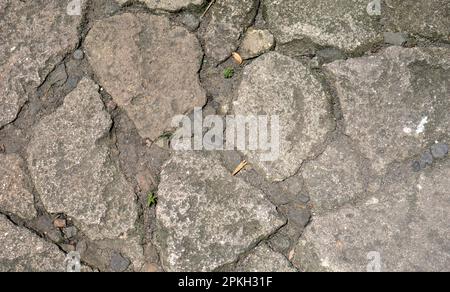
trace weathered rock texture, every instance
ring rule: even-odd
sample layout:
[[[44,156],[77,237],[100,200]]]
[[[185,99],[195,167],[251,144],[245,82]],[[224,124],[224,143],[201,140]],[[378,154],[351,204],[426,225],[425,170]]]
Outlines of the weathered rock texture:
[[[158,194],[159,199],[156,213],[159,228],[157,238],[161,252],[160,256],[164,268],[168,271],[212,271],[224,265],[236,261],[240,255],[249,250],[261,240],[267,237],[285,223],[278,214],[274,205],[265,199],[261,191],[234,177],[216,160],[195,152],[182,152],[177,154],[165,164],[162,171]]]
[[[265,244],[261,244],[261,245],[255,248],[250,254],[240,261],[236,268],[236,272],[297,272],[297,271],[286,258],[282,255],[272,250]]]
[[[385,22],[385,27],[393,31],[402,32],[407,32],[421,36],[440,39],[445,41],[449,41],[450,33],[450,2],[446,0],[411,1],[394,0],[388,0],[383,8],[383,19]]]
[[[247,59],[254,58],[270,50],[275,44],[274,38],[270,31],[266,30],[262,30],[250,28],[246,32],[241,44],[239,48],[239,52],[242,58]]]
[[[325,215],[316,217],[307,229],[302,239],[297,247],[294,262],[300,269],[308,271],[366,271],[374,259],[369,259],[370,253],[377,252],[380,256],[381,271],[448,271],[450,264],[449,246],[450,234],[448,223],[449,217],[450,180],[446,179],[450,176],[450,162],[447,160],[428,172],[418,175],[414,175],[409,171],[401,170],[395,173],[396,177],[386,180],[387,186],[375,195],[355,205],[350,205]]]
[[[18,156],[13,154],[9,155],[0,154],[0,211],[3,213],[8,213],[17,215],[24,219],[31,219],[36,216],[36,211],[34,207],[34,197],[32,193],[32,185],[24,169],[25,165],[23,159]]]
[[[239,44],[239,40],[243,33],[246,27],[250,26],[257,12],[257,0],[216,0],[216,2],[212,7],[208,14],[208,18],[203,22],[200,28],[200,35],[204,43],[205,54],[215,62],[220,62],[230,57],[232,52],[236,50]]]
[[[261,154],[265,151],[244,151],[250,162],[259,168],[272,180],[282,180],[296,173],[305,159],[311,158],[318,153],[320,147],[326,140],[328,133],[334,129],[334,122],[330,113],[329,103],[331,98],[320,82],[306,66],[295,60],[277,53],[271,52],[262,56],[246,67],[244,71],[237,98],[234,102],[234,111],[236,115],[248,116],[269,115],[278,115],[280,122],[280,155],[273,161],[262,161]]]
[[[63,57],[67,53],[74,49],[78,42],[78,28],[81,18],[80,16],[70,16],[66,14],[66,2],[54,0],[20,1],[2,0],[0,4],[1,15],[0,22],[0,128],[5,125],[15,120],[22,107],[37,87],[44,81],[46,76]]]
[[[204,0],[144,0],[141,2],[144,2],[149,8],[154,9],[158,9],[170,11],[177,11],[183,8],[185,8],[191,5],[201,5],[206,1]],[[127,2],[129,0],[115,0],[121,5]]]
[[[28,148],[28,165],[37,190],[47,211],[51,213],[64,213],[73,218],[85,233],[92,239],[116,238],[124,235],[133,228],[137,215],[135,199],[133,191],[110,158],[111,152],[106,140],[111,126],[111,118],[105,110],[98,91],[98,86],[88,79],[83,79],[75,90],[66,97],[63,105],[52,114],[42,119],[36,127]]]
[[[0,214],[0,240],[1,244],[0,253],[0,272],[61,272],[65,271],[65,263],[64,265],[65,255],[56,246],[45,241],[26,229],[17,226],[13,224],[4,216]]]
[[[141,137],[155,140],[171,127],[172,119],[175,115],[188,113],[196,106],[203,106],[206,100],[205,92],[200,86],[198,74],[202,57],[202,51],[196,37],[185,29],[171,23],[166,17],[143,14],[135,14],[126,13],[97,22],[87,36],[85,45],[89,60],[101,84],[112,97],[117,104],[124,109],[135,124]]]
[[[367,12],[368,0],[339,1],[295,0],[263,0],[266,19],[271,30],[274,34],[279,42],[286,43],[296,40],[309,39],[320,46],[335,47],[349,52],[366,47],[383,39],[380,33],[381,26],[378,21],[377,16],[370,16]]]
[[[332,79],[340,101],[345,122],[345,133],[357,143],[364,156],[372,161],[376,170],[381,170],[394,161],[401,161],[419,153],[428,143],[440,140],[447,135],[450,127],[450,118],[448,114],[450,107],[449,91],[450,77],[450,50],[442,48],[423,48],[405,49],[398,47],[392,47],[375,56],[351,59],[346,61],[338,61],[325,66]]]

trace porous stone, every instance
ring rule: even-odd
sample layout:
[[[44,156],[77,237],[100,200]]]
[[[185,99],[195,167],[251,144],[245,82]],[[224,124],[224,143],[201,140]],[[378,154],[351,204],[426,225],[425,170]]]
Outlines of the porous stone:
[[[373,176],[370,171],[370,165],[365,164],[363,158],[353,148],[350,143],[342,139],[330,144],[322,155],[315,160],[308,162],[303,166],[301,174],[304,180],[305,186],[311,197],[315,210],[331,210],[351,201],[361,195],[365,195],[368,191],[369,178]]]
[[[4,216],[0,214],[0,240],[1,244],[0,253],[0,272],[62,272],[66,269],[64,262],[65,258],[64,254],[57,248],[57,246],[47,242],[28,230],[13,224]]]
[[[449,151],[449,146],[446,144],[442,143],[438,143],[431,146],[431,153],[434,158],[438,159],[443,158],[447,155]]]
[[[266,151],[262,149],[254,151],[243,151],[253,165],[259,168],[270,180],[280,181],[295,174],[300,167],[303,161],[319,153],[320,148],[324,143],[329,133],[334,130],[335,124],[331,116],[329,102],[331,98],[321,83],[306,66],[295,60],[275,52],[269,52],[256,60],[251,64],[245,67],[237,98],[233,103],[234,114],[247,117],[261,115],[278,116],[280,127],[279,133],[280,143],[280,148],[278,152],[265,162],[262,156]]]
[[[184,28],[173,24],[166,17],[143,14],[136,14],[124,13],[98,22],[93,26],[86,39],[85,46],[87,56],[102,86],[113,98],[117,105],[125,110],[136,126],[140,135],[144,138],[155,140],[171,127],[172,118],[179,114],[185,114],[197,106],[202,107],[206,101],[205,93],[199,82],[198,74],[202,57],[202,51],[198,41],[194,35]]]
[[[88,79],[83,79],[75,90],[65,97],[64,104],[52,114],[44,118],[40,122],[33,130],[33,136],[27,149],[28,157],[28,166],[37,191],[47,211],[51,213],[63,213],[74,219],[77,226],[81,228],[86,235],[92,239],[114,238],[125,235],[132,228],[137,217],[137,213],[134,192],[120,173],[117,166],[110,159],[111,152],[106,140],[112,123],[110,116],[105,110],[98,91],[98,86]]]
[[[382,40],[382,36],[380,32],[380,25],[378,21],[378,16],[370,16],[367,11],[368,4],[368,0],[341,1],[293,0],[264,0],[263,4],[265,9],[266,19],[270,29],[280,43],[286,43],[307,38],[320,46],[333,47],[349,52],[365,47]]]
[[[111,270],[115,272],[123,272],[129,267],[130,263],[130,261],[118,253],[114,253],[111,258],[110,265]]]
[[[263,243],[257,247],[248,255],[237,264],[235,271],[238,272],[298,272],[287,259],[281,254],[274,251],[266,245],[268,244]]]
[[[15,120],[20,110],[34,90],[44,81],[46,76],[63,58],[65,54],[74,49],[78,41],[78,27],[81,20],[81,16],[71,16],[66,14],[66,5],[65,1],[52,0],[48,1],[38,0],[36,1],[0,1],[0,8],[1,13],[0,22],[0,77],[0,128]]]
[[[141,0],[151,9],[157,9],[171,11],[177,11],[192,5],[201,5],[206,1],[204,0]],[[122,5],[128,1],[129,0],[116,0],[118,3]]]
[[[393,45],[400,46],[404,45],[408,40],[408,36],[406,33],[386,32],[384,33],[383,34],[385,43]]]
[[[443,48],[413,48],[389,47],[376,56],[357,58],[344,61],[339,61],[325,65],[340,100],[345,126],[345,133],[355,141],[364,156],[370,159],[376,170],[381,171],[389,164],[395,161],[402,161],[412,156],[419,155],[430,141],[439,140],[443,135],[447,135],[450,127],[450,100],[448,96],[450,80],[450,50]]]
[[[249,250],[263,238],[267,237],[285,223],[276,210],[275,206],[266,200],[263,193],[237,177],[233,177],[227,169],[221,165],[219,161],[211,158],[202,153],[192,152],[178,152],[165,164],[162,171],[158,194],[158,202],[156,210],[158,228],[156,239],[159,248],[162,265],[166,271],[212,271],[237,260],[239,256]]]
[[[275,44],[273,35],[268,30],[264,30],[249,28],[245,34],[243,39],[239,48],[239,53],[243,59],[249,59],[254,58],[270,50]]]
[[[37,213],[34,207],[34,197],[32,193],[32,186],[28,176],[24,170],[26,166],[22,158],[15,154],[6,155],[0,153],[0,211],[3,213],[8,213],[16,215],[24,219],[31,219],[35,217]]]
[[[350,204],[336,211],[315,217],[311,224],[307,228],[296,249],[294,263],[298,268],[304,271],[358,271],[377,270],[386,272],[391,271],[448,271],[450,266],[450,259],[448,243],[450,239],[450,231],[448,223],[450,219],[450,181],[446,178],[450,176],[450,161],[433,166],[431,171],[415,175],[412,171],[404,170],[385,180],[386,186],[373,197],[355,204]]]
[[[407,32],[422,36],[436,38],[447,41],[450,34],[450,19],[449,15],[450,7],[450,2],[446,0],[411,1],[395,0],[388,0],[384,6],[383,4],[383,21],[386,27],[393,31]]]
[[[236,51],[239,44],[239,40],[246,28],[251,24],[257,13],[257,0],[217,0],[208,13],[208,17],[204,19],[200,27],[200,36],[203,40],[204,44],[205,53],[213,62],[219,63],[230,57],[232,52]]]

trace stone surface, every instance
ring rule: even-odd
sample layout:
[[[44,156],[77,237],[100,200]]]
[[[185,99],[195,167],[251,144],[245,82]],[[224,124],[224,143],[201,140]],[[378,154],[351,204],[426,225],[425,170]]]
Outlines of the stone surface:
[[[370,166],[346,140],[342,139],[328,146],[325,152],[319,157],[313,161],[307,162],[303,167],[301,173],[303,177],[306,190],[310,195],[313,203],[316,210],[328,210],[336,208],[357,198],[369,192],[369,181],[373,174],[370,170]]]
[[[28,176],[25,172],[25,164],[22,158],[15,154],[7,155],[0,153],[0,211],[3,213],[8,213],[16,215],[24,219],[31,219],[37,215],[37,213],[34,207],[34,197],[32,193],[32,186]]]
[[[401,46],[405,44],[408,40],[408,35],[405,33],[385,32],[384,34],[383,32],[384,42],[387,44],[395,45],[397,46]]]
[[[431,153],[433,157],[438,159],[443,158],[449,153],[449,148],[448,144],[440,143],[438,143],[431,146]]]
[[[203,106],[206,100],[205,93],[199,83],[198,72],[202,55],[201,48],[195,36],[183,28],[172,24],[166,17],[143,14],[135,14],[126,13],[97,22],[87,36],[85,45],[87,56],[101,84],[119,106],[123,108],[136,125],[140,135],[144,138],[155,140],[171,127],[172,118],[176,115],[189,112],[196,106]]]
[[[109,115],[105,110],[98,91],[98,87],[90,79],[83,79],[75,90],[66,97],[63,105],[52,114],[42,119],[34,129],[34,134],[27,149],[28,159],[28,165],[37,190],[47,211],[53,213],[64,213],[74,219],[79,226],[91,239],[114,238],[125,234],[134,227],[134,223],[137,218],[137,213],[135,199],[133,191],[110,158],[111,152],[105,140],[110,130],[112,121]]]
[[[218,161],[196,152],[179,152],[164,165],[158,192],[158,202],[156,212],[158,226],[157,241],[159,246],[162,265],[166,271],[212,271],[224,265],[236,261],[239,256],[249,250],[262,239],[267,237],[286,222],[278,214],[274,205],[265,199],[261,191],[249,185],[240,179],[232,176]]]
[[[78,41],[78,26],[81,20],[80,16],[70,16],[65,13],[67,4],[57,0],[45,1],[41,0],[33,1],[9,1],[2,0],[0,4],[1,15],[0,22],[0,128],[16,119],[18,113],[27,100],[29,95],[42,83],[46,76],[58,62],[62,60],[65,54],[74,49]]]
[[[439,140],[443,135],[447,135],[450,127],[450,118],[448,114],[450,107],[450,101],[448,97],[450,78],[450,50],[442,48],[407,49],[398,47],[390,47],[375,56],[351,59],[346,61],[339,61],[324,66],[330,75],[340,101],[345,123],[345,133],[357,143],[364,156],[373,162],[375,169],[381,170],[394,161],[401,161],[409,157],[420,154],[430,141]]]
[[[254,249],[251,253],[238,263],[235,271],[238,272],[298,272],[292,265],[284,256],[279,253],[275,252],[271,249],[265,244],[261,244]]]
[[[354,51],[360,48],[367,47],[383,39],[380,33],[380,25],[376,16],[370,16],[367,12],[368,0],[343,1],[291,0],[264,0],[264,6],[267,22],[271,31],[275,36],[278,42],[285,43],[300,39],[308,38],[318,45],[330,47],[335,47],[345,51]]]
[[[204,19],[200,27],[200,36],[204,43],[205,55],[216,62],[221,62],[230,57],[232,52],[236,51],[239,44],[239,40],[245,29],[247,27],[251,24],[256,15],[257,1],[253,0],[217,0],[208,13],[208,17]]]
[[[65,256],[56,246],[45,241],[29,231],[13,224],[4,216],[0,214],[0,240],[1,244],[0,253],[0,272],[63,272],[65,268],[64,262]]]
[[[114,253],[111,258],[110,267],[112,271],[117,272],[123,272],[129,267],[130,263],[130,261],[118,253]]]
[[[270,50],[275,44],[273,35],[267,30],[262,30],[251,28],[249,28],[245,34],[243,39],[239,48],[239,53],[243,59],[249,59],[254,58]]]
[[[450,2],[446,0],[411,1],[395,0],[388,0],[383,7],[383,19],[385,23],[385,26],[393,31],[401,31],[428,37],[436,38],[447,41],[450,34],[450,19],[449,15],[450,7]]]
[[[144,0],[140,1],[143,2],[151,9],[158,9],[170,11],[177,11],[183,8],[185,8],[191,5],[201,5],[206,1],[204,0]],[[129,1],[127,0],[115,0],[122,5]]]
[[[448,223],[450,219],[450,181],[446,178],[450,177],[450,160],[436,165],[431,171],[416,175],[404,169],[394,173],[394,177],[385,180],[386,187],[373,197],[354,205],[348,205],[340,210],[316,217],[308,227],[296,249],[294,262],[299,269],[309,271],[366,271],[368,266],[372,262],[368,258],[369,253],[379,253],[381,262],[381,271],[448,271],[450,266],[449,244],[450,236],[450,229]]]
[[[329,102],[331,98],[320,82],[306,66],[299,62],[275,52],[271,52],[262,56],[246,67],[244,71],[237,98],[234,102],[234,114],[244,116],[265,114],[270,115],[278,115],[280,122],[280,154],[274,161],[262,161],[261,157],[262,151],[243,151],[250,162],[261,170],[270,180],[279,181],[295,174],[299,169],[303,161],[316,155],[335,125],[331,117]]]

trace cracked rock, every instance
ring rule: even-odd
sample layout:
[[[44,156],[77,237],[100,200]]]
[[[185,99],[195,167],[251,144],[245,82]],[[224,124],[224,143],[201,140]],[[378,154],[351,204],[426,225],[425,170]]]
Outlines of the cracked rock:
[[[185,8],[191,5],[201,5],[206,1],[204,0],[141,0],[151,9],[157,9],[175,12],[183,8]],[[122,5],[129,1],[127,0],[115,0]]]
[[[235,271],[238,272],[298,272],[287,259],[281,254],[276,252],[271,249],[265,244],[261,244],[261,245],[257,247],[248,255],[244,259],[240,261],[236,267]]]
[[[213,271],[221,266],[235,262],[239,256],[249,250],[262,239],[268,237],[285,223],[276,210],[275,206],[265,199],[261,191],[249,185],[239,178],[233,177],[227,169],[221,165],[219,161],[208,157],[204,154],[193,152],[179,152],[164,165],[158,192],[158,202],[156,212],[158,228],[156,240],[159,246],[162,265],[166,271]]]
[[[206,56],[214,60],[219,63],[227,59],[237,48],[239,44],[239,40],[246,27],[250,26],[257,13],[257,0],[216,0],[215,4],[213,5],[208,13],[208,17],[202,23],[200,29],[200,35],[203,39]]]
[[[311,196],[315,208],[319,210],[330,210],[342,205],[350,201],[367,192],[369,178],[372,177],[369,167],[365,165],[361,156],[344,140],[339,140],[328,146],[326,150],[320,157],[313,161],[306,163],[302,169],[302,174],[306,188]]]
[[[325,66],[335,86],[341,105],[345,123],[345,133],[357,143],[361,152],[372,161],[375,170],[381,170],[394,161],[402,161],[410,157],[421,153],[429,141],[439,140],[442,135],[447,135],[450,124],[450,118],[448,114],[450,107],[450,100],[448,96],[450,80],[450,50],[443,48],[417,48],[409,49],[397,47],[390,47],[375,56],[358,58],[331,63]]]
[[[236,115],[249,116],[256,116],[262,114],[279,117],[280,129],[280,151],[266,161],[262,161],[263,150],[255,151],[243,151],[249,161],[255,166],[261,169],[270,180],[281,181],[295,174],[299,169],[303,161],[317,154],[321,145],[323,145],[329,133],[334,130],[335,124],[330,113],[329,101],[331,98],[317,78],[313,74],[310,69],[298,61],[274,52],[270,52],[256,59],[252,64],[245,67],[237,98],[234,102],[234,111]]]
[[[447,0],[410,1],[399,0],[387,0],[383,8],[384,10],[384,14],[383,18],[386,27],[394,31],[401,31],[428,37],[437,38],[448,42],[450,34],[450,19],[449,15],[450,9],[450,2]]]
[[[448,243],[450,239],[450,229],[448,223],[450,219],[450,180],[442,178],[450,178],[450,161],[434,166],[430,172],[425,172],[419,175],[403,170],[387,180],[385,188],[374,196],[354,205],[348,205],[336,211],[316,217],[306,230],[296,249],[294,264],[302,270],[307,271],[366,271],[369,267],[371,270],[378,265],[381,271],[449,271],[450,259]],[[379,263],[374,262],[373,255],[379,256]]]
[[[343,1],[291,0],[263,0],[266,16],[266,20],[270,29],[280,43],[285,43],[306,38],[310,39],[315,43],[321,46],[335,47],[348,52],[354,51],[360,48],[366,47],[381,40],[380,27],[376,16],[370,16],[367,12],[368,0]]]
[[[172,118],[179,114],[185,114],[197,106],[202,107],[206,101],[205,91],[200,86],[198,74],[202,57],[202,51],[198,41],[194,35],[184,28],[173,24],[166,17],[143,14],[135,14],[126,13],[97,22],[87,36],[85,45],[87,56],[101,84],[119,106],[125,110],[136,126],[140,135],[144,138],[155,140],[171,127]]]
[[[24,219],[31,219],[35,217],[37,213],[34,207],[34,197],[32,193],[32,185],[25,171],[25,164],[22,158],[15,154],[8,155],[0,154],[0,211],[3,213],[7,213],[16,215]]]
[[[133,191],[110,158],[111,152],[105,140],[110,130],[112,121],[109,115],[105,110],[96,86],[91,80],[83,79],[75,90],[65,97],[64,104],[52,114],[44,118],[40,122],[33,130],[33,136],[27,149],[28,157],[28,165],[37,190],[47,211],[51,213],[63,213],[75,220],[76,225],[84,231],[88,237],[92,239],[115,238],[127,233],[132,228],[137,217],[135,198]]]
[[[62,1],[54,0],[48,1],[39,0],[35,1],[0,1],[0,8],[1,13],[0,22],[0,127],[10,123],[15,120],[20,110],[27,100],[29,95],[42,83],[46,76],[62,59],[65,54],[74,49],[78,41],[78,27],[81,20],[80,16],[70,16],[65,13],[67,4]]]
[[[42,239],[28,230],[17,226],[13,224],[5,217],[0,214],[0,240],[1,244],[0,255],[0,272],[63,272],[65,269],[64,262],[65,258],[64,254],[58,249],[56,245],[51,244]]]

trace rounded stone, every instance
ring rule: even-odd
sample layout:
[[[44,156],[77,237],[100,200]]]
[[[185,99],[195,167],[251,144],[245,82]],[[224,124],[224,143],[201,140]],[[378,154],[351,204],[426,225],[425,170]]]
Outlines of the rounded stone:
[[[447,144],[439,143],[432,146],[431,147],[431,153],[434,158],[438,159],[443,158],[447,155],[449,151],[449,147]]]
[[[74,51],[73,56],[74,59],[78,60],[82,60],[84,57],[84,52],[82,50],[78,49],[79,50]]]

